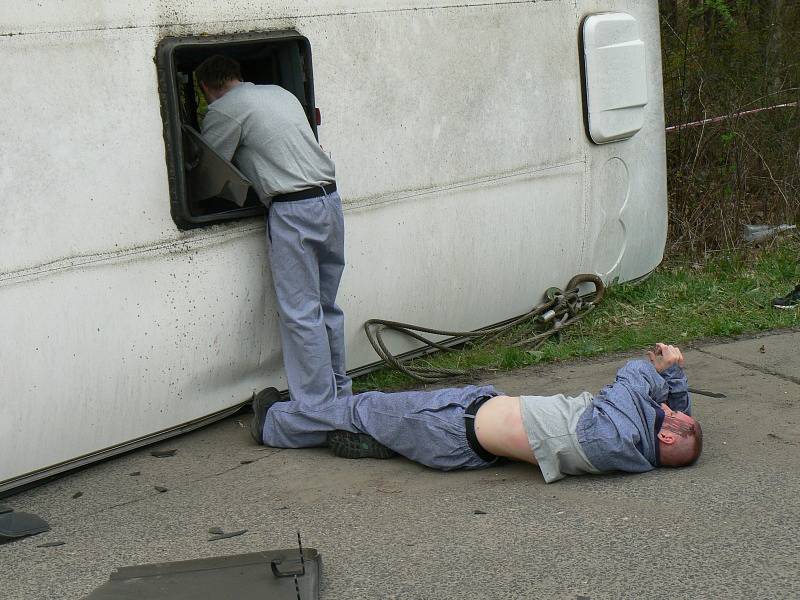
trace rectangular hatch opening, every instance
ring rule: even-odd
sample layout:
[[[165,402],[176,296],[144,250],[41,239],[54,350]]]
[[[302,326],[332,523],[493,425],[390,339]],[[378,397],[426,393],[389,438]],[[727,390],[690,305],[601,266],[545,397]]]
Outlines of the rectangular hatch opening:
[[[243,80],[258,84],[279,85],[294,94],[302,105],[313,131],[317,137],[317,115],[315,107],[311,50],[308,40],[295,31],[280,31],[216,36],[174,37],[165,38],[158,45],[156,58],[169,180],[171,213],[178,228],[187,229],[262,214],[263,206],[247,180],[235,167],[204,144],[198,134],[207,108],[194,74],[195,69],[208,57],[218,53],[228,56],[240,62]]]

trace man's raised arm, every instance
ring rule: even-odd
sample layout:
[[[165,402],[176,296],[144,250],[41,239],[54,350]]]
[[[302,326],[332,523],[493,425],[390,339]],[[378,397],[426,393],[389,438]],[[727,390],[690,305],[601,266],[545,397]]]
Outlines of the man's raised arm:
[[[672,410],[691,415],[691,402],[688,392],[688,380],[683,370],[684,360],[682,352],[675,346],[658,343],[654,351],[648,352],[648,357],[650,361],[665,381],[669,389],[666,403]]]
[[[681,352],[677,347],[661,343],[658,343],[653,351],[647,353],[649,361],[639,360],[630,361],[618,371],[615,383],[603,389],[598,396],[614,404],[624,404],[629,393],[642,398],[648,398],[657,404],[666,403],[674,410],[682,411],[689,406],[686,378],[681,368],[684,360]],[[627,389],[628,394],[621,393],[622,389]]]
[[[612,404],[619,404],[623,402],[623,398],[628,395],[642,399],[649,398],[657,404],[666,402],[669,389],[655,366],[645,360],[632,360],[618,370],[614,383],[604,389],[600,395],[606,397]]]

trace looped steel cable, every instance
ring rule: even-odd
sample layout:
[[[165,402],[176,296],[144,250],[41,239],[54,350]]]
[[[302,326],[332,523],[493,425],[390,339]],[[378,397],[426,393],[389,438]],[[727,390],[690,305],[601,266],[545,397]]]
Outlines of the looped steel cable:
[[[472,331],[451,331],[380,319],[368,319],[364,325],[366,335],[374,350],[386,365],[419,381],[431,383],[450,377],[467,375],[470,371],[464,370],[406,364],[407,359],[400,359],[389,350],[382,335],[385,330],[395,331],[421,342],[424,346],[420,349],[423,353],[434,350],[453,351],[450,347],[428,338],[421,334],[439,335],[463,340],[486,343],[516,326],[530,321],[542,330],[535,335],[513,343],[512,347],[528,346],[532,349],[538,348],[550,337],[589,314],[605,295],[605,287],[601,278],[593,274],[578,274],[571,279],[564,290],[549,287],[545,295],[547,299],[524,314],[491,326]],[[595,290],[583,296],[579,295],[579,286],[584,283],[594,283]]]

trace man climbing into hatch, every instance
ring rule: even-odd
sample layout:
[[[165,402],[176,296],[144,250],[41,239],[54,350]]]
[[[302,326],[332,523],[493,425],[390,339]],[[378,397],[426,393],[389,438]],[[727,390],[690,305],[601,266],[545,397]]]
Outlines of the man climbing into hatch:
[[[254,399],[253,438],[265,445],[286,448],[321,446],[327,442],[335,454],[348,458],[387,458],[397,453],[430,467],[443,470],[487,468],[502,458],[537,463],[547,484],[569,475],[617,471],[644,472],[663,466],[685,466],[694,463],[702,451],[702,429],[692,417],[683,355],[677,347],[658,343],[646,360],[630,361],[617,372],[616,380],[594,396],[586,391],[573,398],[564,395],[508,397],[489,386],[393,393],[367,392],[326,407],[311,407],[300,401],[279,402],[263,393]]]
[[[210,106],[201,127],[202,136],[222,157],[233,162],[248,178],[267,209],[267,234],[270,241],[269,257],[278,306],[284,364],[291,399],[315,407],[331,406],[336,399],[352,395],[351,382],[345,372],[344,314],[335,301],[344,266],[344,223],[341,200],[336,188],[334,164],[317,142],[301,104],[292,93],[277,85],[256,85],[242,80],[240,64],[227,56],[215,55],[202,62],[195,71],[199,85]],[[270,397],[278,397],[277,391],[270,387]]]

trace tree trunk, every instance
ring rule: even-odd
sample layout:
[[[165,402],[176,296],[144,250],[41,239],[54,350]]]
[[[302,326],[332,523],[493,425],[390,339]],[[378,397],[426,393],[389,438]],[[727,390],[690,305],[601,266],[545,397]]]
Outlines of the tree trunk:
[[[768,20],[768,35],[765,47],[765,68],[768,74],[767,81],[767,93],[777,93],[782,88],[784,66],[782,54],[783,42],[783,24],[785,0],[768,0],[768,7],[766,13]]]
[[[662,17],[669,25],[673,30],[677,30],[678,5],[677,0],[661,0],[661,13]]]

